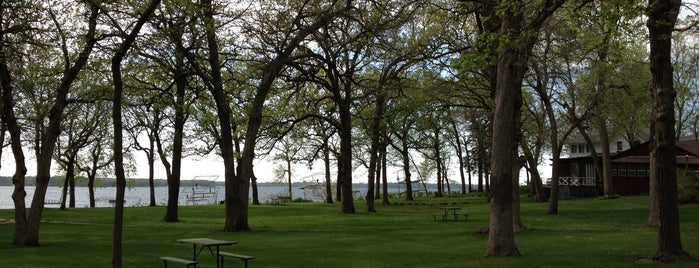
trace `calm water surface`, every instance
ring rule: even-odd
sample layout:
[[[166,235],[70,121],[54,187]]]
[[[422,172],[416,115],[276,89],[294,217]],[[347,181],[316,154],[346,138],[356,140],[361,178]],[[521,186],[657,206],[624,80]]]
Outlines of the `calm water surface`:
[[[145,206],[149,204],[150,196],[150,192],[148,187],[134,187],[132,188],[127,188],[125,194],[125,206],[129,207],[134,206]],[[107,207],[112,206],[116,195],[116,187],[99,187],[95,189],[95,201],[97,207]],[[286,196],[288,189],[286,186],[260,186],[258,189],[258,195],[261,203],[269,202],[273,196]],[[319,202],[324,201],[324,189],[302,189],[293,186],[292,191],[293,198],[302,198]],[[13,186],[0,186],[0,209],[10,209],[15,207],[12,200]],[[76,187],[76,207],[89,207],[89,193],[87,187]],[[213,192],[217,194],[209,199],[219,201],[224,200],[225,191],[223,187],[213,187],[210,189],[207,187],[198,187],[197,192]],[[164,206],[167,202],[167,187],[155,187],[156,204]],[[182,186],[179,196],[179,203],[182,205],[193,205],[193,202],[188,202],[187,199],[191,195],[192,187],[186,186]],[[49,186],[45,200],[60,200],[62,193],[62,187]],[[35,186],[28,186],[24,188],[27,193],[25,200],[28,208],[31,204],[31,200],[34,194]],[[366,193],[366,187],[354,187],[355,195],[358,199]],[[396,186],[389,187],[389,192],[393,193],[405,191]],[[59,205],[46,204],[47,207],[58,207]],[[206,201],[200,201],[200,205]]]

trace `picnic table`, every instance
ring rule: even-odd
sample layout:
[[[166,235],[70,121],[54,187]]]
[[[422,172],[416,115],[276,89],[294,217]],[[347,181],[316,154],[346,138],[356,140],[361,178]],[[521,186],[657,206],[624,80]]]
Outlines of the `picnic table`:
[[[453,217],[454,221],[458,221],[458,216],[463,216],[465,221],[466,219],[467,221],[467,214],[463,213],[459,213],[456,211],[460,209],[459,207],[447,206],[443,206],[445,207],[439,207],[442,211],[441,213],[437,214],[434,215],[434,219],[436,222],[437,218],[438,217],[442,217],[440,218],[444,221],[450,220],[449,219],[450,214]]]
[[[270,200],[271,202],[271,204],[279,205],[279,204],[291,202],[291,197],[289,196],[284,196],[278,195],[276,196],[272,196]]]
[[[187,238],[185,239],[178,239],[177,242],[182,243],[191,243],[193,246],[193,260],[196,261],[199,255],[200,255],[204,248],[207,248],[213,257],[214,256],[216,259],[216,268],[220,267],[220,263],[219,259],[220,251],[220,246],[233,245],[238,243],[234,241],[221,240],[208,238]],[[215,254],[212,248],[212,247],[215,247]],[[197,247],[200,247],[198,251],[197,252]]]

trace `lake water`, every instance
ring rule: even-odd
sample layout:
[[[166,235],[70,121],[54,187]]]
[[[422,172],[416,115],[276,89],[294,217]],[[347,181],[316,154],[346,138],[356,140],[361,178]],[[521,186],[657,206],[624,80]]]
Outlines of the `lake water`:
[[[127,188],[125,194],[125,206],[129,207],[136,206],[145,206],[149,204],[150,196],[148,187],[135,187],[131,188]],[[97,207],[109,207],[114,205],[110,200],[115,200],[116,191],[116,187],[99,187],[95,189],[95,201]],[[286,196],[288,190],[287,186],[262,186],[258,187],[258,195],[261,203],[265,203],[270,201],[273,196]],[[324,201],[324,188],[320,189],[301,189],[298,187],[292,187],[292,194],[294,199],[298,198],[302,198],[319,202]],[[14,189],[13,186],[0,186],[0,209],[11,209],[15,207],[11,196]],[[89,207],[89,193],[87,187],[76,187],[76,207]],[[155,187],[156,204],[160,205],[166,205],[168,196],[167,187]],[[188,202],[187,198],[191,195],[192,190],[191,187],[182,186],[179,198],[179,205],[193,205],[195,202]],[[45,200],[60,200],[62,187],[49,186]],[[218,194],[207,200],[213,200],[220,201],[224,200],[225,192],[223,187],[215,187],[210,190]],[[34,186],[27,186],[25,190],[27,194],[25,201],[28,208],[31,204],[31,200],[34,194]],[[361,198],[366,192],[366,187],[353,187],[355,194],[355,198]],[[396,193],[404,191],[397,185],[389,185],[389,193]],[[60,205],[47,204],[46,207],[57,207]],[[201,189],[204,191],[209,192],[209,189]],[[200,201],[199,203],[206,203],[206,201]],[[252,191],[249,196],[252,198]]]

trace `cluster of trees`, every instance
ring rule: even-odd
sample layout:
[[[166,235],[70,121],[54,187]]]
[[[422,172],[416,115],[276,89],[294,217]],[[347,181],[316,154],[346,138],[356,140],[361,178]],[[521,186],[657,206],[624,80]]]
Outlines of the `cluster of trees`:
[[[324,162],[328,202],[333,202],[331,168],[337,173],[335,191],[345,213],[355,213],[352,195],[353,168],[361,164],[368,169],[367,211],[376,211],[375,198],[387,203],[386,187],[388,162],[399,162],[410,200],[415,171],[434,170],[439,196],[452,190],[449,170],[457,165],[462,194],[472,190],[472,174],[477,175],[477,191],[490,190],[492,208],[488,256],[518,256],[513,234],[522,224],[517,212],[518,170],[525,165],[530,175],[533,192],[543,200],[543,183],[537,168],[545,156],[552,155],[555,176],[565,139],[575,131],[585,137],[624,134],[631,141],[650,124],[659,165],[668,166],[675,137],[699,133],[696,30],[690,19],[681,22],[674,32],[681,1],[533,1],[507,0],[497,1],[347,0],[181,1],[177,0],[109,1],[86,0],[74,2],[48,1],[0,1],[0,87],[1,91],[0,158],[7,147],[14,158],[13,195],[16,219],[14,245],[38,246],[43,202],[52,167],[65,172],[65,192],[74,189],[75,177],[83,173],[92,189],[97,176],[117,177],[114,266],[119,267],[124,186],[134,153],[146,155],[152,183],[157,160],[165,168],[170,194],[164,221],[178,221],[177,205],[182,158],[215,153],[222,157],[225,169],[226,231],[248,230],[248,188],[255,189],[254,160],[261,155],[273,153],[289,167],[294,162]],[[672,171],[656,169],[657,186],[652,193],[661,213],[648,220],[662,222],[659,233],[672,237],[661,241],[658,257],[682,255],[678,226],[671,222],[678,214]],[[25,202],[26,147],[37,161],[36,190],[28,211]],[[605,195],[611,195],[608,151],[603,149],[600,172],[605,180]],[[551,189],[549,214],[558,213],[557,183]],[[426,161],[415,164],[416,153]],[[149,203],[155,205],[153,191]]]

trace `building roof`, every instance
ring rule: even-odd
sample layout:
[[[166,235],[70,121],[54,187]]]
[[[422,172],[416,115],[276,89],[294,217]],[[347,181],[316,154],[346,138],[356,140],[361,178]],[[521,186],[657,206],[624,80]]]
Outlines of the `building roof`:
[[[675,142],[676,148],[677,164],[699,164],[699,140],[679,140]],[[650,152],[649,143],[646,142],[612,156],[612,162],[623,163],[648,163],[650,158]]]
[[[583,144],[587,143],[583,136],[579,134],[573,135],[568,138],[566,142],[568,144]],[[647,141],[651,138],[648,130],[641,130],[636,133],[638,139],[642,141]],[[593,143],[600,143],[601,140],[598,133],[587,133]],[[621,135],[611,136],[609,138],[610,141],[614,140],[615,141],[621,139],[628,141],[626,136],[619,134]]]

